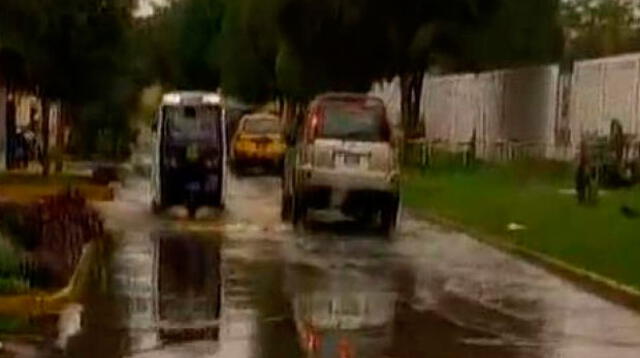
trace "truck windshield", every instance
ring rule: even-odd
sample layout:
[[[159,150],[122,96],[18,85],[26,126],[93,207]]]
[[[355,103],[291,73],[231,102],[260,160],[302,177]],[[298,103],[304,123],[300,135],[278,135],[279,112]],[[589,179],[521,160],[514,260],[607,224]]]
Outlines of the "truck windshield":
[[[208,106],[201,105],[197,106],[166,106],[164,109],[164,116],[168,135],[170,140],[178,142],[187,141],[205,141],[215,143],[221,141],[219,136],[221,117],[221,108],[218,106]]]
[[[335,103],[324,106],[320,119],[319,128],[317,128],[317,137],[332,139],[338,139],[371,142],[390,141],[390,131],[386,121],[384,107],[380,106],[366,106],[360,103]]]
[[[260,135],[269,134],[276,134],[280,132],[280,127],[277,119],[273,118],[248,118],[243,127],[243,132],[250,134],[256,134]]]

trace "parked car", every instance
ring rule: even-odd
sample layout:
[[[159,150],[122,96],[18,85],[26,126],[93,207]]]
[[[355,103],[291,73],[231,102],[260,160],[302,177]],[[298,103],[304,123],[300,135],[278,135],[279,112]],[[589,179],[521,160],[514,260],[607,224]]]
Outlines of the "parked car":
[[[240,171],[249,167],[256,166],[281,169],[286,146],[283,138],[280,118],[270,114],[260,114],[246,115],[241,121],[233,141],[233,159],[235,167]]]
[[[188,92],[177,92],[164,95],[154,126],[154,150],[152,162],[152,209],[156,212],[173,205],[186,205],[190,216],[194,216],[198,207],[205,206],[223,207],[226,176],[226,138],[223,109],[220,96],[214,93]]]
[[[289,148],[286,156],[283,182],[282,217],[295,223],[304,222],[310,209],[337,209],[346,215],[361,219],[378,218],[381,225],[386,231],[395,228],[399,202],[399,167],[396,146],[393,139],[392,126],[387,117],[384,103],[380,98],[357,94],[336,93],[319,96],[311,104],[303,121],[287,137]]]
[[[246,115],[250,114],[254,112],[254,106],[240,101],[236,99],[228,97],[223,97],[223,103],[225,114],[225,118],[227,138],[228,149],[231,153],[231,147],[233,143],[233,138],[235,135],[242,118]]]

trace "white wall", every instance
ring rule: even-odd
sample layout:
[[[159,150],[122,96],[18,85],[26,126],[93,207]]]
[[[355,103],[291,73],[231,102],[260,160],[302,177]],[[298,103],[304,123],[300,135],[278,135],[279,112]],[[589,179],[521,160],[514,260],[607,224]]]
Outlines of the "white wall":
[[[384,101],[387,108],[387,114],[392,122],[397,125],[401,122],[401,98],[400,81],[399,77],[395,77],[392,81],[374,84],[371,93],[376,96],[380,97]]]
[[[424,121],[427,139],[432,142],[440,142],[452,149],[461,149],[460,142],[469,142],[475,129],[479,154],[489,158],[501,142],[527,142],[536,145],[539,155],[573,161],[583,137],[594,135],[608,135],[612,119],[617,119],[622,123],[625,133],[640,139],[640,53],[626,55],[575,62],[572,73],[560,74],[557,65],[489,72],[477,74],[464,74],[444,76],[426,76],[423,88],[421,115]],[[399,79],[373,86],[372,94],[382,97],[392,118],[399,122],[400,114],[400,88]]]
[[[453,150],[462,149],[465,143],[469,143],[475,130],[479,153],[483,156],[491,156],[501,142],[518,142],[526,144],[535,144],[541,155],[547,155],[554,144],[554,131],[557,115],[559,72],[557,65],[489,72],[478,74],[466,74],[443,76],[425,76],[421,106],[427,140],[434,142],[439,142]],[[398,79],[374,87],[372,93],[383,98],[392,117],[400,118],[400,88]]]
[[[640,90],[640,54],[628,55],[578,62],[574,65],[569,108],[569,121],[571,128],[571,141],[574,146],[579,143],[583,135],[607,135],[610,130],[611,119],[619,119],[626,133],[638,135],[640,131]]]

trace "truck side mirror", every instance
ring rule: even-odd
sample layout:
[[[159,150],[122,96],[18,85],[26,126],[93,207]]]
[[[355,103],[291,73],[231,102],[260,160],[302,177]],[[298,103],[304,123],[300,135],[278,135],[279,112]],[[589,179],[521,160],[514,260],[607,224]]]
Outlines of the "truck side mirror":
[[[151,125],[151,129],[153,133],[157,132],[158,127],[158,123],[157,119],[154,119]]]

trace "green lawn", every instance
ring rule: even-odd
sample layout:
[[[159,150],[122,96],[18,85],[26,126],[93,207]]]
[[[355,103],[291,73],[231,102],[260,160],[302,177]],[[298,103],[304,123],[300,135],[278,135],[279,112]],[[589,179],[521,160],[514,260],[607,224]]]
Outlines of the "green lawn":
[[[426,170],[422,172],[408,170],[404,185],[404,201],[407,206],[417,211],[454,221],[474,231],[526,247],[634,287],[640,288],[640,218],[630,219],[622,214],[621,209],[625,205],[640,210],[640,189],[630,190],[608,191],[602,194],[598,204],[594,206],[580,206],[573,195],[563,193],[561,189],[572,189],[572,170],[559,164],[529,162],[488,168],[458,169],[454,167]],[[507,229],[509,222],[524,225],[527,229],[523,231],[512,232]]]

